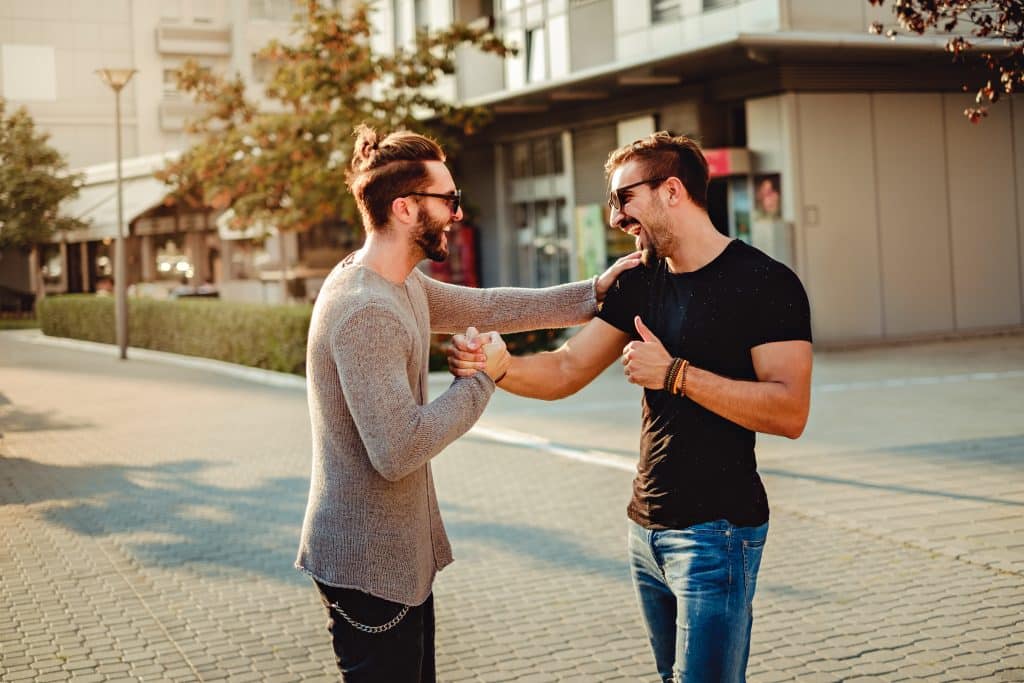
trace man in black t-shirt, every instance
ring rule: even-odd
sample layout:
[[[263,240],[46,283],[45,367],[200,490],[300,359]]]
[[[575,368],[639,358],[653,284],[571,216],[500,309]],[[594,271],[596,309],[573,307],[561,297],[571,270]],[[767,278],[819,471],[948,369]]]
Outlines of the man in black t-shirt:
[[[805,425],[809,409],[812,356],[809,307],[804,289],[793,271],[754,248],[719,233],[706,211],[708,172],[705,158],[694,141],[659,132],[613,152],[605,166],[610,178],[611,225],[633,234],[648,266],[624,272],[609,292],[599,315],[557,351],[516,358],[498,386],[516,394],[552,400],[572,394],[620,357],[627,380],[644,387],[640,460],[628,509],[631,571],[659,673],[664,681],[744,681],[752,622],[752,600],[768,525],[768,504],[753,452],[756,431],[798,438]],[[471,374],[482,362],[465,338],[457,337],[449,360],[454,373]]]

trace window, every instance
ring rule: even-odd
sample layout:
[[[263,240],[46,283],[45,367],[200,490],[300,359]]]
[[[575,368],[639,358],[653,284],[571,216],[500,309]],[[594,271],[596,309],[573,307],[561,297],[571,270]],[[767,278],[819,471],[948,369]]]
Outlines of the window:
[[[569,181],[563,153],[568,138],[566,134],[553,134],[520,141],[510,144],[506,161],[510,179],[508,215],[514,232],[515,248],[514,256],[517,284],[525,286],[546,286],[568,281],[571,277],[571,258],[573,244],[569,227],[571,223],[570,208],[564,193]]]
[[[394,44],[396,48],[410,44],[414,38],[415,32],[415,8],[410,5],[411,0],[393,0],[392,5]]]
[[[651,0],[651,19],[652,23],[658,23],[674,21],[678,21],[682,19],[681,0]]]
[[[183,248],[185,237],[183,233],[165,236],[163,245],[158,245],[156,251],[157,279],[174,280],[184,281],[194,276],[194,267]]]
[[[428,5],[428,0],[414,0],[413,8],[414,10],[414,24],[417,29],[428,29],[430,25],[430,19]]]
[[[506,58],[506,84],[509,89],[516,89],[528,83],[535,83],[566,76],[570,72],[567,2],[563,0],[503,0],[498,18],[499,30],[506,41],[519,47],[519,56]]]
[[[526,60],[527,82],[532,83],[543,81],[547,76],[546,30],[543,26],[526,31]]]
[[[64,258],[59,244],[47,244],[40,247],[40,254],[41,272],[43,280],[46,284],[58,284],[62,281],[62,277],[64,272]]]
[[[170,68],[165,68],[163,71],[163,90],[165,94],[178,93],[177,78],[179,71],[178,69]]]
[[[272,75],[272,69],[273,65],[271,61],[257,54],[253,54],[251,64],[253,81],[258,84],[264,84],[268,82]]]

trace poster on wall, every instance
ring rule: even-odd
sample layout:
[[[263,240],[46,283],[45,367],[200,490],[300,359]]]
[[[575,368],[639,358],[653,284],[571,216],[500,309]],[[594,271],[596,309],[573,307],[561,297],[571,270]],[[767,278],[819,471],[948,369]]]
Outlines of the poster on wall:
[[[604,214],[602,204],[588,204],[575,207],[575,233],[578,277],[582,279],[600,274],[606,267],[607,253]]]
[[[780,174],[763,174],[754,176],[755,220],[776,220],[781,219],[781,195]]]

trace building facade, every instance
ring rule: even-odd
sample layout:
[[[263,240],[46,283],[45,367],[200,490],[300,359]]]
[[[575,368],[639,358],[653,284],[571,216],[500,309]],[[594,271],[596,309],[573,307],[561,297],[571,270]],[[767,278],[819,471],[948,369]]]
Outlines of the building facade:
[[[195,103],[176,89],[176,72],[187,58],[221,74],[239,74],[247,85],[247,97],[261,103],[269,66],[257,53],[272,39],[288,41],[299,5],[292,0],[13,0],[0,3],[0,94],[12,108],[24,106],[73,168],[86,178],[78,198],[63,206],[64,213],[88,221],[89,228],[60,236],[33,256],[28,250],[10,249],[0,255],[0,291],[4,305],[24,305],[26,293],[100,292],[112,287],[113,243],[117,236],[114,95],[95,73],[100,68],[133,68],[138,71],[121,94],[124,219],[126,224],[128,281],[134,292],[156,296],[215,288],[224,299],[271,302],[312,298],[329,269],[351,245],[338,241],[343,233],[326,226],[302,235],[278,235],[273,228],[245,233],[229,229],[220,214],[165,206],[166,187],[152,176],[171,157],[189,145],[185,121],[198,113]]]
[[[490,106],[496,120],[462,157],[458,176],[481,229],[483,284],[543,285],[587,275],[632,245],[606,227],[604,162],[611,149],[662,128],[694,137],[706,147],[711,164],[710,215],[721,231],[748,241],[795,269],[809,290],[816,341],[832,345],[980,333],[1020,328],[1024,320],[1024,100],[1003,100],[980,125],[970,125],[962,113],[974,100],[961,90],[963,73],[950,65],[943,36],[889,39],[867,33],[871,21],[891,21],[890,13],[861,0],[459,0],[450,6],[455,20],[489,22],[521,51],[507,61],[465,52],[457,75],[456,92],[461,101]]]
[[[457,73],[437,87],[454,100],[489,107],[495,120],[468,143],[456,163],[475,229],[463,262],[477,264],[482,285],[540,286],[591,275],[633,243],[608,227],[603,162],[612,149],[658,129],[687,134],[702,142],[711,163],[710,215],[722,232],[750,242],[793,268],[809,289],[816,340],[836,345],[1020,329],[1024,319],[1024,100],[1000,101],[980,125],[969,125],[961,112],[974,101],[960,89],[965,74],[950,65],[943,36],[886,38],[867,33],[872,20],[890,21],[889,11],[855,0],[378,0],[374,14],[376,50],[389,51],[412,41],[418,28],[442,28],[456,21],[491,27],[520,50],[505,60],[467,49],[459,53]],[[7,253],[0,260],[0,288],[37,271],[50,291],[94,291],[107,279],[113,230],[113,96],[93,73],[97,68],[129,66],[140,70],[123,95],[126,171],[126,219],[131,223],[129,269],[138,283],[184,280],[193,287],[212,280],[227,298],[273,301],[285,297],[277,281],[288,280],[291,296],[311,298],[320,278],[347,248],[330,228],[286,239],[228,232],[217,214],[182,215],[164,208],[148,175],[163,156],[186,145],[182,126],[192,107],[173,90],[173,71],[190,55],[213,69],[239,72],[257,97],[268,69],[255,54],[270,38],[287,38],[294,5],[290,0],[25,0],[0,3],[0,93],[14,105],[24,104],[76,167],[87,167],[90,183],[71,209],[94,226],[51,246],[35,265]]]

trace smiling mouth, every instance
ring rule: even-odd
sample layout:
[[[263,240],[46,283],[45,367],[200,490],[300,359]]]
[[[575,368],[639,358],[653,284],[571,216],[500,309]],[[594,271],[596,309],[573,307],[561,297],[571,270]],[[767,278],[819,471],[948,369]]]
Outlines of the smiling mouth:
[[[636,221],[632,221],[620,225],[620,230],[621,230],[633,236],[639,235],[641,228],[640,223]]]

